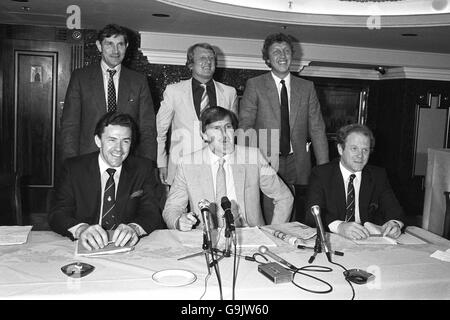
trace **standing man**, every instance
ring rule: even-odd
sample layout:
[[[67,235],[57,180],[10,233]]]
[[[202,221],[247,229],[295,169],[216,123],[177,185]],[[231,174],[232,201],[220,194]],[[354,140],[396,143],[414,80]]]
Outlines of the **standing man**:
[[[49,224],[52,230],[72,239],[80,239],[83,246],[89,250],[102,248],[108,243],[108,236],[106,230],[114,230],[112,241],[118,246],[124,246],[128,241],[133,246],[139,238],[163,227],[160,210],[155,195],[157,181],[151,161],[146,158],[129,156],[137,134],[136,125],[130,115],[113,112],[109,112],[100,119],[95,128],[95,137],[90,139],[95,141],[98,151],[65,160],[59,184],[56,190],[56,201],[49,214]]]
[[[65,98],[61,127],[63,159],[92,152],[97,149],[92,137],[96,123],[104,114],[110,111],[116,111],[130,114],[138,125],[140,134],[140,142],[137,150],[140,155],[156,161],[156,137],[154,108],[146,77],[121,65],[128,46],[127,32],[120,26],[111,24],[104,27],[98,34],[96,45],[102,57],[100,63],[90,65],[81,69],[75,70],[72,74]]]
[[[271,68],[271,72],[249,79],[247,82],[240,106],[239,119],[239,127],[245,130],[252,128],[259,133],[258,146],[268,157],[272,165],[284,181],[293,191],[295,186],[296,201],[305,193],[311,167],[310,143],[312,142],[317,164],[322,164],[328,162],[328,144],[325,132],[325,126],[313,83],[291,75],[289,69],[292,61],[293,49],[291,38],[283,33],[269,35],[265,40],[262,51],[264,61]],[[264,213],[267,223],[270,223],[272,214],[271,201],[264,197]],[[279,131],[279,149],[272,145],[267,135],[260,137],[267,130],[272,135]],[[303,221],[303,212],[297,212],[297,220]]]
[[[188,48],[186,66],[191,70],[192,78],[167,86],[164,92],[160,108],[156,116],[158,152],[157,161],[161,183],[171,185],[174,178],[177,161],[183,155],[202,149],[205,145],[199,135],[200,130],[199,121],[200,112],[209,107],[218,105],[237,113],[237,96],[235,88],[213,80],[217,59],[216,54],[212,46],[206,43],[197,43]],[[169,128],[171,130],[169,155],[166,151],[166,142]]]
[[[332,232],[338,233],[351,239],[364,239],[369,236],[369,232],[364,226],[364,222],[371,222],[382,226],[381,230],[383,234],[396,238],[401,234],[403,211],[389,183],[384,169],[375,166],[367,165],[370,153],[374,149],[375,141],[372,131],[367,127],[359,124],[352,124],[340,128],[337,133],[337,144],[340,160],[332,162],[313,168],[310,179],[307,201],[308,212],[312,205],[318,205],[321,209],[321,217],[325,226]],[[312,215],[308,213],[307,218],[308,224],[313,225]]]
[[[235,145],[234,138],[234,133],[237,126],[237,116],[229,110],[217,106],[206,109],[201,115],[201,137],[207,144],[204,148],[188,155],[184,155],[178,164],[176,175],[163,211],[163,216],[168,228],[189,231],[195,226],[200,219],[201,214],[198,206],[199,200],[206,199],[211,202],[210,210],[214,228],[224,226],[223,210],[221,212],[221,199],[225,196],[231,201],[231,211],[237,227],[266,225],[261,211],[260,200],[260,190],[273,199],[274,209],[273,224],[288,223],[292,208],[293,197],[289,189],[278,176],[275,171],[269,164],[258,148]],[[189,204],[190,212],[185,211]]]

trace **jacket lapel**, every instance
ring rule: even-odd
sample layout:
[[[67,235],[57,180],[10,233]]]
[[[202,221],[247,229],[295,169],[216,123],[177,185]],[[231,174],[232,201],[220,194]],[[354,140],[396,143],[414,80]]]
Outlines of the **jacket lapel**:
[[[118,189],[116,195],[116,213],[118,216],[118,220],[123,221],[123,219],[121,218],[124,211],[128,196],[130,192],[132,177],[133,172],[133,168],[129,167],[131,166],[126,160],[123,164],[119,182]]]
[[[334,203],[337,203],[337,211],[338,215],[342,215],[338,217],[340,220],[345,220],[346,208],[346,198],[344,180],[343,182],[342,174],[339,167],[339,163],[338,161],[333,174],[332,181],[331,179],[332,186],[331,190],[334,190],[334,194],[336,198]]]
[[[274,116],[275,114],[275,119],[277,123],[280,123],[280,104],[277,87],[270,72],[268,72],[265,77],[264,79],[265,85],[265,90],[267,94],[270,106],[273,111]]]
[[[91,79],[91,88],[93,96],[94,101],[96,101],[95,106],[102,112],[99,114],[103,114],[107,111],[106,107],[105,92],[102,72],[100,64],[98,64],[95,69],[93,67],[93,71],[90,77]]]
[[[371,175],[367,168],[364,168],[362,172],[361,178],[361,182],[359,196],[359,205],[360,219],[362,223],[363,223],[368,220],[368,210],[371,192],[373,188],[373,184]]]
[[[130,83],[132,80],[129,75],[129,73],[127,69],[123,66],[121,68],[119,83],[118,100],[117,107],[120,112],[122,110],[127,106],[129,98],[129,93],[131,92],[131,88]]]
[[[290,93],[290,100],[291,98],[290,105],[289,116],[289,120],[291,131],[294,126],[295,121],[300,108],[301,108],[301,101],[302,95],[301,97],[300,87],[296,78],[292,75],[291,74]],[[305,112],[301,114],[308,114]]]
[[[192,86],[192,78],[185,80],[183,87],[183,91],[182,95],[184,102],[182,106],[186,106],[186,107],[191,109],[191,111],[185,113],[189,114],[195,114],[197,115],[197,119],[199,119],[199,115],[198,115],[194,105],[193,99]]]

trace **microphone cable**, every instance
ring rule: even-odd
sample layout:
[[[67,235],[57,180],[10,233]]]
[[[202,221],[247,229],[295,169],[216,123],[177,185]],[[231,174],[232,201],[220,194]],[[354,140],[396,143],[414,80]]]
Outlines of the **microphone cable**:
[[[346,278],[344,279],[347,281],[350,286],[352,291],[352,295],[351,300],[354,300],[355,296],[355,291],[353,286],[351,282]],[[344,266],[338,263],[331,261],[330,261],[331,263],[336,265],[342,268],[344,271],[348,271]]]
[[[309,265],[299,268],[295,268],[294,270],[286,268],[287,269],[293,271],[294,271],[293,279],[291,281],[295,286],[305,291],[312,293],[321,294],[325,294],[330,293],[333,289],[332,285],[325,281],[315,276],[302,272],[300,271],[321,272],[329,272],[333,271],[333,269],[329,267],[317,265]],[[324,284],[328,287],[328,289],[321,291],[309,289],[301,286],[295,282],[295,276],[296,274],[300,274],[304,276],[309,277]]]
[[[233,263],[233,277],[232,294],[232,300],[235,300],[235,292],[236,280],[237,260],[237,244],[235,232],[233,234],[232,232],[234,248]]]

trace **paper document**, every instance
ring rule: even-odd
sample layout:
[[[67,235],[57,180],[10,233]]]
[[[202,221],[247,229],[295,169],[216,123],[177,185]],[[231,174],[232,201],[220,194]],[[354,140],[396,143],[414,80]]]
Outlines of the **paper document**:
[[[107,244],[104,248],[98,249],[94,249],[90,251],[83,246],[81,242],[82,241],[77,240],[76,245],[76,249],[75,254],[78,256],[92,256],[101,255],[112,254],[131,251],[132,250],[134,250],[134,246],[131,246],[129,241],[125,246],[121,247],[119,246],[115,246],[115,244],[111,242]],[[111,241],[114,231],[115,230],[107,230],[108,234],[108,240]]]
[[[27,242],[27,239],[30,232],[33,226],[0,226],[0,245],[8,245],[23,244]]]
[[[450,249],[449,249],[445,251],[438,250],[436,251],[432,254],[429,256],[435,258],[442,261],[449,262],[450,262]]]
[[[364,227],[370,232],[370,237],[360,240],[352,240],[358,244],[391,244],[389,245],[396,244],[408,245],[417,244],[426,244],[426,242],[418,238],[413,235],[408,233],[404,233],[400,235],[397,239],[392,238],[388,236],[383,236],[381,231],[382,227],[378,225],[369,222],[365,222]]]

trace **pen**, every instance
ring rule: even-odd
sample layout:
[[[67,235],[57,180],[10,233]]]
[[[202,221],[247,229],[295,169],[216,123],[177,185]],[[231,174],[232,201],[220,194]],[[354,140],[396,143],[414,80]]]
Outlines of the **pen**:
[[[309,247],[301,245],[297,245],[297,248],[300,249],[309,249],[314,250],[314,247]]]

